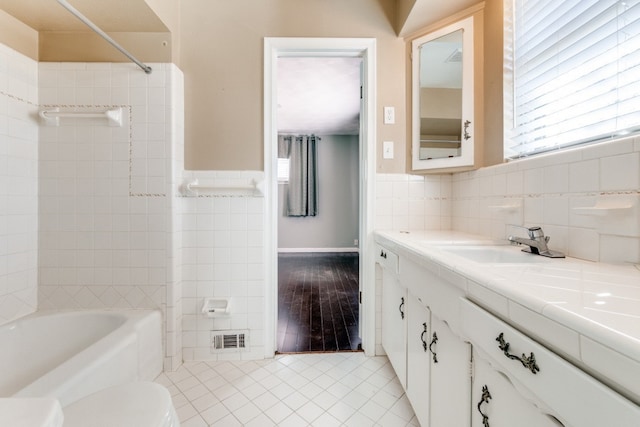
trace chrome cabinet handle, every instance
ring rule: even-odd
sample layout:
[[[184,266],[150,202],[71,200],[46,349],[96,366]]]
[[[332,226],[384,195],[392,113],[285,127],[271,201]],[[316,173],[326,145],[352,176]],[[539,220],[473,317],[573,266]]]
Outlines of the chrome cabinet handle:
[[[404,297],[401,297],[401,303],[399,307],[400,315],[401,313],[401,318],[404,319],[405,315],[403,309],[405,302]]]
[[[523,353],[521,357],[509,353],[510,344],[504,340],[504,334],[500,333],[496,340],[499,344],[499,349],[503,351],[504,355],[510,359],[520,361],[523,366],[528,369],[534,374],[540,371],[540,369],[536,362],[535,356],[533,352],[530,353],[530,356],[527,356]]]
[[[429,351],[432,353],[433,357],[433,362],[438,364],[437,353],[433,351],[432,346],[438,342],[438,338],[436,332],[434,332],[432,336],[432,340],[430,344],[429,345]]]
[[[422,332],[420,336],[420,340],[422,341],[422,345],[425,353],[427,351],[428,345],[424,338],[424,336],[427,332],[427,326],[426,322],[424,323],[423,324],[424,329]]]
[[[477,405],[477,409],[483,418],[482,422],[484,427],[490,427],[489,422],[489,417],[484,413],[483,412],[481,406],[484,402],[488,404],[490,399],[492,398],[487,386],[488,385],[484,385],[482,389],[482,393],[480,402]]]
[[[471,123],[468,119],[464,123],[464,139],[467,140],[471,138],[471,136],[469,133],[469,127]]]

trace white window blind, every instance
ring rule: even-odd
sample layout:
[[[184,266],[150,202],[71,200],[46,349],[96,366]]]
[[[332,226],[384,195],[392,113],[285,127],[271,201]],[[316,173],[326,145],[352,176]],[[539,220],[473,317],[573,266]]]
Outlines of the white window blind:
[[[511,65],[505,63],[505,69],[513,69],[513,110],[504,115],[512,121],[505,145],[505,157],[514,158],[577,144],[610,138],[640,130],[640,0],[513,0],[513,16],[506,16],[505,25],[513,21],[513,31],[504,31],[513,41],[512,50],[506,45],[506,57],[513,61]]]

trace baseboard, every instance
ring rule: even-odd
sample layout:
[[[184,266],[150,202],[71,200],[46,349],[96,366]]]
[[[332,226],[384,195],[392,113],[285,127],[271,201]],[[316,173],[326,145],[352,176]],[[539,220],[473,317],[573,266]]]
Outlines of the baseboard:
[[[278,248],[278,253],[321,253],[325,252],[329,253],[340,252],[359,252],[359,248],[355,247],[349,247],[345,248]]]

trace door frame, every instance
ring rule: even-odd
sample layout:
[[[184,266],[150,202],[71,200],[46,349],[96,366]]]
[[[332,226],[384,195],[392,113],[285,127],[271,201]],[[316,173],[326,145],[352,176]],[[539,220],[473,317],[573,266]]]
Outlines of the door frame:
[[[376,40],[372,38],[274,38],[266,37],[264,41],[264,167],[265,178],[264,193],[265,200],[264,231],[265,292],[264,296],[265,308],[265,326],[264,339],[265,357],[269,358],[273,357],[277,349],[278,282],[277,277],[277,233],[278,211],[277,152],[277,58],[282,57],[341,57],[362,57],[364,70],[362,82],[363,106],[360,119],[361,134],[359,140],[360,171],[359,184],[360,191],[359,226],[360,275],[361,302],[360,309],[362,321],[360,325],[362,346],[367,356],[375,356],[375,316],[376,294],[374,260],[373,228],[375,211],[376,129]]]

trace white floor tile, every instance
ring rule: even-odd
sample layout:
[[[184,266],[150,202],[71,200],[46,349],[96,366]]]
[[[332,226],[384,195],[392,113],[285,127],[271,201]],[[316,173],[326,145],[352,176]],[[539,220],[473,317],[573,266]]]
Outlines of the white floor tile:
[[[260,415],[246,423],[245,427],[267,427],[276,426],[276,425],[269,417],[264,414],[260,414]]]
[[[226,416],[230,414],[230,413],[222,403],[219,403],[200,413],[200,414],[209,425],[211,425],[217,422]]]
[[[295,412],[303,418],[309,423],[310,423],[319,417],[324,411],[321,407],[317,405],[313,402],[308,402]]]
[[[208,427],[208,425],[200,415],[197,415],[193,417],[186,421],[181,423],[181,427]]]
[[[353,415],[349,418],[345,424],[351,427],[374,427],[376,424],[376,422],[364,415],[358,412]]]
[[[294,412],[282,402],[279,402],[264,412],[277,424],[281,422],[286,418]]]
[[[168,389],[183,427],[270,426],[301,426],[330,427],[334,426],[363,427],[374,426],[379,427],[419,427],[417,420],[391,365],[386,357],[366,357],[361,353],[324,353],[322,354],[286,355],[267,360],[251,361],[187,362],[176,371],[161,374],[156,381]]]
[[[252,398],[252,402],[264,412],[265,411],[281,401],[271,393],[267,391],[261,395],[253,399]]]
[[[283,402],[290,408],[295,411],[296,411],[301,407],[307,403],[310,400],[299,392],[294,392],[290,394],[290,395],[283,399]]]
[[[233,413],[238,420],[245,426],[248,422],[262,414],[262,412],[257,406],[250,402],[234,411]]]
[[[343,425],[340,421],[328,413],[324,412],[320,417],[315,420],[312,424],[313,427],[335,427]]]
[[[200,413],[208,409],[220,401],[212,394],[208,392],[208,393],[192,401],[191,402],[195,409]]]

